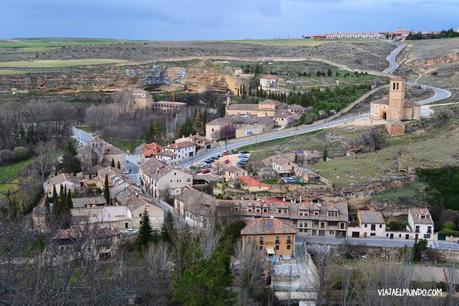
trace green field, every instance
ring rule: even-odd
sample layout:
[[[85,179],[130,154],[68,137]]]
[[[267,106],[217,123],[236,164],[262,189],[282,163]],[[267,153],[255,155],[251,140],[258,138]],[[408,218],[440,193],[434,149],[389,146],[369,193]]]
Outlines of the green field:
[[[22,70],[6,69],[0,69],[0,75],[10,75],[23,74],[28,73],[31,71]]]
[[[4,49],[8,52],[41,52],[56,48],[64,47],[69,46],[85,46],[107,44],[113,44],[127,42],[123,40],[105,39],[95,39],[51,38],[31,38],[29,39],[20,39],[0,40],[0,49]]]
[[[142,140],[137,140],[121,139],[109,137],[108,139],[107,137],[107,141],[123,151],[131,153],[134,152],[134,151],[136,147],[145,142]]]
[[[33,158],[29,158],[31,159],[24,160],[13,164],[3,165],[0,166],[0,197],[4,196],[6,192],[10,189],[12,185],[19,175],[22,170],[32,162],[33,162]]]
[[[75,59],[73,60],[46,60],[24,61],[0,62],[0,68],[60,68],[80,66],[94,65],[115,64],[125,63],[128,61],[116,59]]]

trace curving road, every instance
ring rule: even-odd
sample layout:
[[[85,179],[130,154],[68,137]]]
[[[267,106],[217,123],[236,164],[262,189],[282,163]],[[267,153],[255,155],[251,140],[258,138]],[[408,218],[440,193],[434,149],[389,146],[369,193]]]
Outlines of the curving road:
[[[211,149],[199,153],[193,158],[182,162],[180,166],[187,168],[194,164],[201,162],[228,149],[234,149],[254,144],[283,138],[312,132],[348,124],[363,118],[368,118],[369,114],[365,113],[360,115],[354,115],[346,118],[334,119],[328,122],[322,122],[304,126],[269,132],[264,134],[229,140],[226,144],[222,143]],[[452,94],[447,90],[427,85],[421,85],[422,88],[428,88],[434,91],[433,97],[417,102],[421,105],[425,105],[449,98]],[[405,47],[405,45],[401,44],[390,53],[386,59],[389,63],[388,67],[383,72],[378,74],[390,77],[399,66],[395,59]],[[426,107],[421,108],[421,115],[426,116],[432,112]],[[414,83],[408,82],[408,86]]]

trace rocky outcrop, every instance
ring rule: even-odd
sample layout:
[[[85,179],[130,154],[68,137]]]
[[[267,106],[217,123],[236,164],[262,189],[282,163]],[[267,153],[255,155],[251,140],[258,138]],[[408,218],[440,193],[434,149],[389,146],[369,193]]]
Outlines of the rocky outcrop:
[[[186,90],[195,92],[214,91],[226,91],[228,87],[224,75],[205,67],[193,67],[189,68],[179,67],[169,67],[165,65],[151,64],[143,64],[139,65],[109,65],[86,67],[78,67],[11,75],[0,75],[0,92],[11,92],[16,90],[23,92],[37,92],[41,93],[52,92],[106,91],[111,92],[122,90],[129,86],[134,86],[154,90],[166,90],[171,91]]]
[[[459,61],[459,52],[455,52],[455,53],[450,54],[439,57],[426,59],[424,62],[424,66],[427,68],[433,67],[439,65],[447,64],[457,62]]]
[[[326,147],[327,153],[327,158],[331,158],[331,159],[340,157],[354,155],[360,153],[366,153],[374,151],[380,148],[384,141],[382,133],[382,129],[376,128],[366,128],[357,130],[353,127],[352,130],[348,129],[340,130],[333,130],[325,134]]]

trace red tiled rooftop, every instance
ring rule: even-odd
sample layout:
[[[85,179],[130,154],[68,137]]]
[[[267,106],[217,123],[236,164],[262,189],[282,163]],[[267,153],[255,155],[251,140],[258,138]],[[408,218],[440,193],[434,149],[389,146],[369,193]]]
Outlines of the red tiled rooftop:
[[[144,149],[143,147],[142,154],[146,157],[151,157],[163,151],[163,149],[159,144],[153,143],[149,143],[151,144],[145,144]]]

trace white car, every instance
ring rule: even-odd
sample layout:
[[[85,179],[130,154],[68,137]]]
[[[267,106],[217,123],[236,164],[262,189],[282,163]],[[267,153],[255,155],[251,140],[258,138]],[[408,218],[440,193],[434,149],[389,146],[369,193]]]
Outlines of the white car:
[[[131,172],[131,170],[127,168],[126,170],[125,168],[125,174],[130,174]]]

